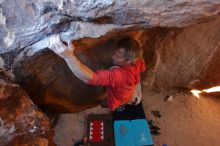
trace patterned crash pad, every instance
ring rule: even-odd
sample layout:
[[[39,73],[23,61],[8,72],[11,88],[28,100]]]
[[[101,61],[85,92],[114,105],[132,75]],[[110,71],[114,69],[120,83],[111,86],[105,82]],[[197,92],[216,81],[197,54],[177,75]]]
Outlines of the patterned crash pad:
[[[88,146],[114,146],[113,126],[112,116],[111,114],[92,114],[88,116],[87,129],[87,136],[89,140],[88,141]]]

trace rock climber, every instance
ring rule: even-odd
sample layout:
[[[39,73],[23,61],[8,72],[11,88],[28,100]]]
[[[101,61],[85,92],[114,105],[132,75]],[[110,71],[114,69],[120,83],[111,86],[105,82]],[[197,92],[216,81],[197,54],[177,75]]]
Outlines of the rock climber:
[[[65,60],[68,66],[75,76],[87,84],[101,86],[106,86],[106,99],[101,101],[101,105],[105,107],[107,106],[111,111],[113,111],[122,105],[129,104],[138,104],[140,101],[142,94],[141,95],[140,73],[145,71],[145,63],[142,57],[143,51],[140,47],[139,43],[135,40],[129,37],[119,40],[114,50],[112,57],[113,62],[114,66],[109,69],[105,70],[98,70],[94,71],[80,61],[74,54],[74,50],[75,48],[71,41],[66,45],[62,42],[59,34],[54,34],[49,40],[49,44],[48,48],[50,49]]]

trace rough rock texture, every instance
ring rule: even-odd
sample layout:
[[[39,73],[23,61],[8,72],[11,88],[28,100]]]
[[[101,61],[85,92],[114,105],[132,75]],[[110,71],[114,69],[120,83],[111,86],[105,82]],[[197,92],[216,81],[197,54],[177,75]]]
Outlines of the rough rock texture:
[[[1,32],[0,37],[0,52],[6,52],[10,50],[19,49],[34,43],[53,33],[62,32],[65,39],[78,39],[82,37],[97,37],[105,34],[108,32],[117,28],[123,29],[121,28],[128,26],[157,27],[181,27],[199,23],[212,19],[219,15],[220,9],[220,0],[196,0],[192,1],[186,0],[159,0],[161,1],[147,0],[143,1],[125,0],[120,1],[114,0],[40,0],[0,0],[0,28]],[[95,32],[92,28],[100,24],[104,25],[104,29],[96,29]],[[80,31],[80,29],[88,26],[89,21],[91,29],[86,29],[86,31]]]
[[[220,0],[215,0],[197,1],[175,0],[171,1],[169,0],[155,1],[151,0],[141,1],[135,1],[129,0],[121,1],[105,0],[69,1],[65,0],[59,1],[55,0],[35,1],[21,1],[10,0],[6,1],[2,0],[0,12],[1,32],[0,50],[1,50],[1,64],[8,69],[13,69],[16,81],[26,90],[31,97],[38,105],[59,113],[68,112],[76,112],[97,105],[99,99],[103,97],[104,89],[86,85],[77,79],[71,72],[63,60],[47,49],[48,43],[48,36],[54,33],[60,33],[63,41],[73,40],[77,48],[75,53],[83,63],[89,65],[92,69],[107,68],[111,67],[111,56],[114,46],[118,39],[124,36],[131,36],[139,41],[144,50],[144,58],[148,66],[148,72],[143,73],[143,84],[147,87],[154,90],[176,88],[191,88],[195,87],[202,88],[218,85],[220,80],[219,73],[219,31],[220,20],[219,16],[220,8]]]
[[[87,85],[75,77],[68,67],[64,61],[52,52],[48,50],[44,50],[46,51],[41,52],[37,55],[28,58],[23,61],[18,63],[15,68],[15,72],[18,83],[22,85],[23,88],[30,94],[32,99],[36,103],[40,106],[47,106],[47,108],[54,112],[62,113],[69,112],[73,112],[80,111],[86,108],[97,105],[98,103],[97,99],[103,89],[92,86]],[[94,63],[91,62],[92,60],[86,58],[85,54],[84,56],[86,63],[92,64],[94,68]]]
[[[119,38],[126,36],[130,36],[139,41],[144,51],[144,58],[148,67],[148,71],[142,74],[142,83],[145,88],[153,89],[155,91],[175,89],[185,89],[198,88],[202,89],[218,85],[220,84],[220,0],[162,0],[158,1],[152,0],[139,1],[131,0],[24,0],[0,0],[0,68],[5,68],[14,73],[15,80],[12,82],[9,76],[1,75],[0,84],[0,145],[11,145],[15,146],[22,145],[53,145],[49,120],[32,102],[29,97],[41,108],[46,111],[51,111],[57,113],[67,113],[78,112],[96,106],[101,98],[103,98],[104,88],[86,85],[74,76],[64,61],[52,52],[47,49],[48,43],[48,36],[55,33],[60,33],[63,41],[73,40],[76,47],[75,53],[80,60],[94,70],[112,67],[111,56],[114,47]],[[29,96],[20,88],[22,87],[29,95]],[[17,82],[21,87],[14,83]]]
[[[152,89],[156,91],[161,90],[193,88],[199,88],[203,89],[208,87],[220,85],[219,66],[219,56],[220,48],[219,44],[220,36],[220,18],[216,19],[216,20],[205,23],[184,28],[154,28],[142,30],[120,31],[98,39],[91,39],[87,38],[76,41],[74,43],[76,47],[75,53],[82,62],[88,65],[94,70],[101,68],[109,68],[111,65],[111,56],[114,46],[119,38],[125,36],[131,36],[139,41],[144,51],[144,58],[148,67],[148,71],[143,74],[142,82],[145,86],[143,87]],[[103,90],[93,86],[86,85],[75,77],[69,69],[63,60],[50,51],[46,49],[32,56],[27,55],[31,52],[27,49],[17,58],[26,58],[22,61],[18,60],[14,66],[14,72],[18,83],[22,85],[36,103],[41,106],[44,106],[53,111],[58,113],[67,112],[77,112],[90,107],[97,105],[99,99],[103,97]]]
[[[0,132],[0,146],[23,146],[36,145],[43,146],[54,145],[52,139],[53,133],[52,133],[49,120],[44,113],[37,108],[29,98],[29,97],[25,92],[20,86],[11,82],[9,77],[1,70],[0,75]]]
[[[157,52],[157,59],[156,63],[154,67],[154,75],[155,79],[154,84],[156,88],[158,87],[162,88],[171,87],[184,87],[188,86],[191,87],[208,88],[214,86],[220,85],[220,58],[219,60],[220,52],[220,19],[202,24],[189,27],[183,29],[179,29],[180,32],[175,34],[175,31],[170,31],[168,35],[160,42],[156,52]]]

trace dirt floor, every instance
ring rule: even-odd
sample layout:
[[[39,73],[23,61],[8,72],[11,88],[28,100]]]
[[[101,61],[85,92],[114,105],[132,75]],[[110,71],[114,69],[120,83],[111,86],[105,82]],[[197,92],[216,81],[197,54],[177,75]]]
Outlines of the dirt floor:
[[[164,143],[168,146],[220,146],[220,97],[211,97],[205,96],[198,99],[190,94],[179,94],[174,97],[174,101],[170,102],[164,101],[166,94],[145,91],[143,94],[143,103],[147,119],[153,119],[161,129],[161,135],[157,136],[153,136],[153,139],[155,146],[163,146]],[[102,108],[99,106],[79,113],[71,114],[61,114],[55,129],[56,134],[55,139],[55,143],[59,146],[73,146],[74,141],[84,137],[86,124],[85,117],[90,113],[108,113],[108,110]],[[151,114],[150,110],[160,110],[162,117],[160,118],[155,117]]]

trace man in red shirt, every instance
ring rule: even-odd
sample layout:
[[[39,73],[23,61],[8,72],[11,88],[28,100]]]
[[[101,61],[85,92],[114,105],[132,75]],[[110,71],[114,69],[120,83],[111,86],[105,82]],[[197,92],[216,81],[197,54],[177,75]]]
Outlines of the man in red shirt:
[[[106,99],[108,108],[113,111],[120,106],[128,103],[132,101],[133,103],[134,101],[141,102],[134,98],[138,97],[137,96],[141,97],[140,82],[140,73],[145,70],[145,64],[142,58],[142,54],[143,54],[142,50],[139,46],[138,42],[129,38],[126,38],[119,41],[115,49],[114,53],[112,57],[114,66],[108,70],[101,70],[93,71],[85,65],[80,62],[76,57],[73,52],[74,51],[74,47],[70,41],[68,44],[68,46],[64,45],[60,39],[60,35],[55,35],[50,38],[49,44],[49,48],[65,60],[67,64],[71,70],[75,75],[77,77],[85,83],[88,84],[102,86],[106,86],[107,91],[107,95]]]

